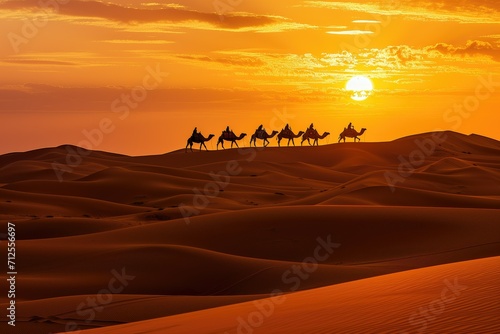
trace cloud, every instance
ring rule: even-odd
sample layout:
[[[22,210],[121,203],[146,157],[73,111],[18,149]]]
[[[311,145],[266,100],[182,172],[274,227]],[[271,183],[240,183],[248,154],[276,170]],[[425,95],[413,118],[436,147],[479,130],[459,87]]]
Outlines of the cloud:
[[[178,58],[197,61],[213,63],[217,63],[225,65],[240,66],[248,67],[261,66],[265,63],[260,59],[256,57],[247,57],[243,56],[233,57],[212,57],[200,55],[177,55]]]
[[[468,0],[406,1],[395,1],[375,0],[368,3],[360,0],[353,1],[305,1],[302,6],[318,8],[324,8],[336,10],[344,10],[358,12],[365,14],[370,14],[377,20],[382,20],[381,16],[388,16],[399,15],[406,19],[417,20],[451,21],[465,23],[491,23],[495,24],[499,22],[500,17],[498,1],[494,0]]]
[[[382,22],[378,20],[377,20],[353,20],[352,23],[361,24],[378,24]]]
[[[188,9],[182,6],[172,6],[157,8],[142,8],[126,7],[115,4],[90,1],[73,0],[65,4],[61,4],[57,10],[57,14],[70,16],[81,17],[97,18],[129,24],[162,22],[183,23],[197,22],[221,29],[238,30],[240,29],[279,26],[280,30],[291,29],[301,29],[309,26],[294,23],[285,18],[277,16],[261,15],[246,13],[229,13],[221,16],[216,13],[206,13]],[[24,9],[35,10],[43,10],[40,6],[38,0],[9,0],[0,3],[0,9],[7,10],[20,10]],[[269,28],[265,31],[274,31]]]
[[[346,30],[344,31],[331,31],[327,32],[328,34],[341,35],[360,35],[369,34],[373,34],[373,32],[372,31],[358,30]]]
[[[433,46],[430,46],[424,49],[431,54],[435,51],[442,55],[446,55],[473,56],[486,56],[498,61],[500,60],[500,49],[494,47],[491,43],[483,41],[475,40],[471,41],[470,39],[465,46],[456,46],[444,43],[438,43]]]
[[[158,112],[167,113],[188,110],[198,110],[202,112],[207,112],[207,104],[214,108],[227,108],[227,106],[254,109],[256,104],[273,105],[277,102],[281,103],[311,101],[335,100],[342,94],[341,89],[328,88],[326,95],[324,89],[306,89],[289,88],[282,90],[270,88],[265,90],[256,89],[252,88],[246,89],[242,88],[234,89],[200,88],[182,88],[160,89],[148,92],[148,98],[133,112]],[[18,86],[0,86],[0,103],[2,107],[1,113],[47,113],[69,113],[76,112],[105,113],[108,117],[113,117],[111,104],[123,94],[129,94],[131,88],[119,87],[65,87],[35,84],[26,84]]]
[[[37,59],[22,59],[9,58],[5,59],[1,59],[0,62],[13,64],[26,65],[45,65],[64,66],[71,66],[78,65],[77,63],[64,61],[43,60]]]
[[[140,40],[120,39],[121,40],[116,39],[114,40],[98,40],[97,42],[103,43],[118,44],[155,44],[160,45],[169,44],[176,43],[172,41],[158,40]]]

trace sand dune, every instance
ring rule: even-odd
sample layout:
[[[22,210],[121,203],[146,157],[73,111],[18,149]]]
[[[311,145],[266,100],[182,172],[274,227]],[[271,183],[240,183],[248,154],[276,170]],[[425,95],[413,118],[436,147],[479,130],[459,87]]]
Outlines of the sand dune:
[[[420,304],[426,305],[444,278],[462,277],[478,288],[470,290],[475,300],[461,299],[440,318],[428,323],[428,332],[494,332],[498,326],[491,317],[496,289],[492,283],[498,274],[497,258],[483,259],[500,255],[500,142],[485,137],[447,132],[438,134],[447,140],[435,142],[436,134],[420,134],[385,143],[350,143],[311,147],[291,147],[186,153],[182,150],[158,156],[131,157],[103,152],[87,152],[68,145],[0,156],[0,216],[4,222],[15,222],[17,227],[17,260],[22,269],[17,277],[18,325],[13,333],[65,332],[73,322],[80,329],[117,325],[182,313],[186,314],[124,327],[119,333],[158,333],[164,328],[173,333],[237,332],[235,320],[256,306],[251,302],[236,304],[267,297],[275,288],[287,293],[286,300],[257,332],[328,332],[331,327],[338,333],[367,333],[374,327],[385,333],[418,333],[418,325],[408,324],[408,318]],[[94,319],[89,320],[92,308],[78,309],[80,305],[109,287],[110,283],[122,270],[130,279],[108,304],[99,305]],[[53,170],[54,162],[69,169],[58,175]],[[86,154],[81,160],[69,155],[72,151]],[[78,159],[78,164],[66,165],[68,159]],[[206,330],[198,326],[205,321],[211,324]],[[1,295],[0,303],[7,302],[6,296]],[[477,272],[482,265],[487,271]]]
[[[119,326],[86,331],[87,334],[132,333],[250,333],[389,333],[399,334],[428,332],[433,333],[498,333],[500,329],[498,318],[498,312],[500,289],[498,282],[500,275],[499,257],[496,257],[409,271],[286,295],[277,296],[266,299],[197,312]]]

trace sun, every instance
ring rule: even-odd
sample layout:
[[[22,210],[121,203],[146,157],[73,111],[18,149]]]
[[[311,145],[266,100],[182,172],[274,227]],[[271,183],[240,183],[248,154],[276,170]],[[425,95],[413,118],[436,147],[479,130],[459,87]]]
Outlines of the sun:
[[[368,77],[364,76],[355,76],[348,81],[346,85],[346,89],[350,94],[351,99],[358,101],[364,101],[369,97],[373,90],[373,85],[371,81]]]

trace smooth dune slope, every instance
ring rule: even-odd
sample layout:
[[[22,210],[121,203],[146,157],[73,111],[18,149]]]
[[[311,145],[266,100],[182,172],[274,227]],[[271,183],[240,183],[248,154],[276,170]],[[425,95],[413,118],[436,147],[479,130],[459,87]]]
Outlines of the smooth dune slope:
[[[500,257],[494,257],[414,270],[372,278],[286,295],[275,296],[267,299],[136,323],[101,329],[84,331],[85,334],[138,333],[149,334],[172,333],[316,333],[381,333],[396,334],[419,333],[499,333],[498,313],[500,302]]]

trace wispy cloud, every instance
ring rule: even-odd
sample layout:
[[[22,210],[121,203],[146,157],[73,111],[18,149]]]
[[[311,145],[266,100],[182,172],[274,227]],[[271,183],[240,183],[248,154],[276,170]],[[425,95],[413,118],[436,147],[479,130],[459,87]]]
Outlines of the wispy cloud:
[[[398,15],[404,18],[412,20],[417,20],[452,21],[466,23],[498,23],[500,20],[500,15],[498,2],[494,0],[474,0],[466,1],[462,0],[412,1],[400,1],[390,2],[379,0],[371,1],[368,3],[356,0],[354,1],[305,1],[303,6],[319,8],[325,8],[337,10],[345,10],[357,12],[388,16]]]
[[[382,22],[378,20],[377,20],[353,20],[352,23],[359,24],[378,24]]]
[[[98,42],[102,43],[119,44],[156,44],[160,45],[176,43],[172,41],[158,40],[100,40],[96,42]]]
[[[167,22],[184,25],[194,28],[202,28],[207,26],[212,28],[232,30],[258,30],[264,32],[268,32],[309,28],[309,25],[292,22],[288,19],[280,16],[262,15],[247,13],[228,13],[224,15],[223,19],[216,13],[202,12],[188,9],[183,6],[168,6],[141,8],[127,7],[114,4],[95,1],[89,1],[73,0],[59,7],[57,14],[62,15],[78,17],[96,18],[129,24],[135,24]],[[0,10],[41,10],[38,0],[9,0],[0,3]],[[198,23],[198,25],[192,23]]]
[[[373,34],[373,32],[372,31],[360,30],[345,30],[343,31],[331,31],[327,32],[328,34],[341,35],[360,35],[369,34]]]

